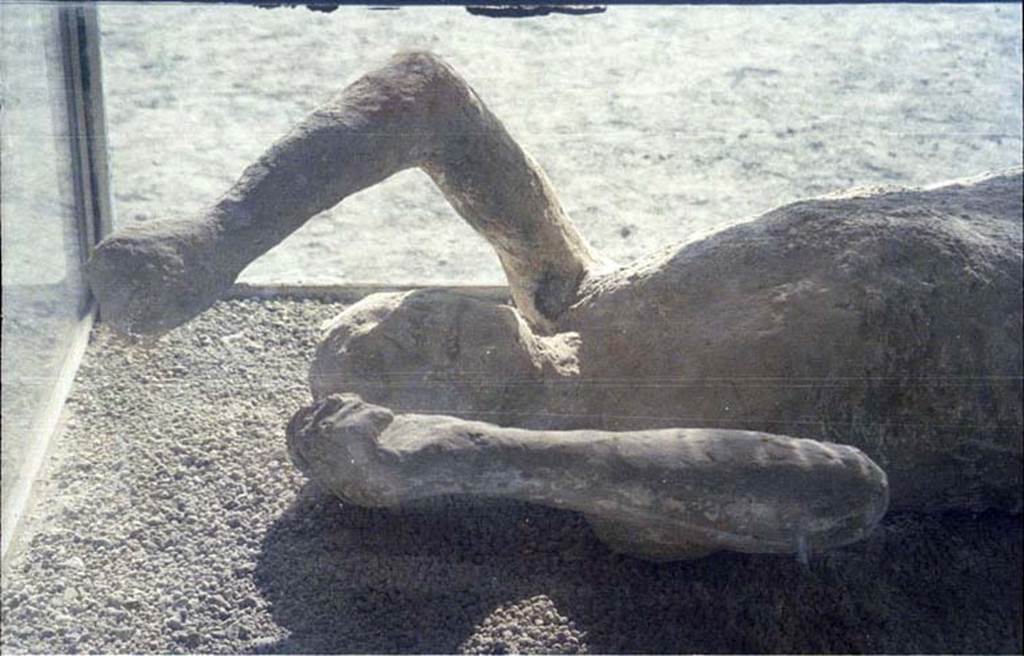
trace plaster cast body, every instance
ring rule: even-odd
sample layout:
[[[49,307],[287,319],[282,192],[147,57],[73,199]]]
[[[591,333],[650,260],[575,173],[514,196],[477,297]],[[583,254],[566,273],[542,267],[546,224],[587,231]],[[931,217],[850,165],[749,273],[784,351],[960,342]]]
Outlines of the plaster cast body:
[[[924,190],[902,190],[806,201],[777,209],[754,221],[583,282],[578,299],[556,318],[551,335],[537,333],[512,310],[439,290],[374,295],[349,308],[328,327],[310,372],[315,397],[347,390],[396,411],[443,412],[507,425],[546,429],[595,428],[613,430],[692,426],[746,429],[847,444],[860,448],[888,472],[894,507],[926,509],[1019,509],[1021,496],[1021,176],[1013,174]]]
[[[802,445],[805,438],[852,445],[856,485],[863,495],[846,510],[811,511],[827,459],[779,470],[798,493],[773,497],[770,513],[787,536],[799,533],[785,517],[813,517],[834,526],[856,515],[858,536],[878,521],[889,489],[871,459],[886,471],[894,505],[924,509],[1020,509],[1022,437],[1021,170],[925,189],[867,191],[794,203],[739,226],[620,268],[593,252],[565,215],[543,173],[461,78],[435,56],[404,54],[356,82],[274,145],[213,208],[194,221],[131,226],[102,243],[86,269],[107,320],[128,333],[160,333],[209,308],[246,265],[318,212],[404,168],[420,167],[434,179],[458,213],[493,245],[508,277],[513,308],[440,291],[374,295],[349,308],[328,326],[310,374],[315,404],[299,413],[288,431],[293,457],[312,476],[337,492],[368,504],[400,502],[383,482],[398,471],[405,491],[435,471],[458,471],[466,493],[514,496],[585,511],[600,536],[617,548],[649,557],[687,556],[720,548],[779,551],[779,540],[753,538],[743,512],[717,497],[724,535],[746,530],[743,540],[709,537],[658,501],[711,493],[684,485],[692,464],[676,458],[676,441],[642,431],[692,426],[713,429],[704,436],[742,454],[760,439],[730,429],[789,435],[771,438]],[[347,419],[355,402],[342,391],[393,409],[402,435],[418,434],[436,450],[429,467],[382,468],[370,457],[364,477],[338,460],[364,425]],[[613,479],[644,491],[625,503],[599,506],[578,495],[570,505],[557,485],[542,495],[495,484],[494,471],[511,471],[504,426],[518,426],[515,452],[529,455],[528,479],[552,481],[541,454],[564,448],[583,455],[565,460],[566,476],[581,471],[595,490]],[[654,444],[646,457],[677,473],[678,487],[666,491],[657,468],[629,468],[601,446],[613,438],[593,431],[616,431],[621,444]],[[734,461],[710,460],[717,480],[737,480],[737,495],[768,493]],[[467,431],[418,413],[450,415],[489,422]],[[573,430],[591,430],[590,446],[582,447]],[[327,417],[325,425],[302,423],[309,414]],[[389,438],[367,443],[384,454]],[[811,446],[789,454],[825,453]],[[380,407],[371,416],[392,415]]]

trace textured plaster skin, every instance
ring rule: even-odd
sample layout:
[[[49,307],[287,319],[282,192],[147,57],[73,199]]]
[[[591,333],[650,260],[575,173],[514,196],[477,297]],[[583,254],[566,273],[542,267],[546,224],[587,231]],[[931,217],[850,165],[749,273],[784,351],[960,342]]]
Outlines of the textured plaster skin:
[[[401,413],[442,414],[541,431],[584,429],[621,432],[690,426],[766,432],[854,446],[887,471],[893,506],[930,510],[999,508],[1019,512],[1022,504],[1022,175],[1020,169],[921,189],[871,189],[797,202],[698,241],[683,244],[624,267],[615,267],[592,251],[565,215],[543,173],[453,70],[430,54],[404,54],[353,84],[274,145],[212,209],[194,221],[135,225],[102,242],[86,269],[107,320],[129,333],[162,333],[203,311],[227,289],[241,269],[318,212],[404,168],[419,166],[432,177],[458,212],[494,246],[508,277],[515,308],[491,304],[441,291],[373,295],[351,307],[328,326],[310,374],[315,399],[349,391]],[[657,521],[635,525],[590,514],[595,530],[612,544],[628,544]],[[648,551],[660,550],[661,537],[651,537]]]
[[[409,500],[439,495],[464,494],[507,497],[584,512],[614,548],[650,558],[675,558],[701,555],[716,549],[767,553],[829,548],[859,540],[869,532],[885,512],[889,496],[885,474],[861,452],[851,447],[753,432],[712,429],[668,429],[615,433],[603,431],[542,431],[503,427],[439,415],[394,415],[389,409],[364,403],[357,395],[331,395],[296,414],[287,428],[291,459],[308,475],[351,503],[372,506],[393,506]]]

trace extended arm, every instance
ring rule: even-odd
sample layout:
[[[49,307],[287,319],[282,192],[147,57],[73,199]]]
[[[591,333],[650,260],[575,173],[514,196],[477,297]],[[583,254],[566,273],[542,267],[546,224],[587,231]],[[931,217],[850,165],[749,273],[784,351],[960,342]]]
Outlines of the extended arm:
[[[353,394],[330,395],[297,413],[288,426],[289,449],[294,463],[311,478],[350,502],[371,506],[393,506],[412,499],[457,494],[511,498],[584,512],[600,536],[621,550],[647,557],[680,558],[722,549],[750,552],[782,553],[839,546],[865,537],[884,514],[889,499],[886,475],[866,455],[852,447],[747,431],[712,429],[674,429],[639,431],[537,431],[503,427],[438,415],[396,414],[385,408],[365,403]]]

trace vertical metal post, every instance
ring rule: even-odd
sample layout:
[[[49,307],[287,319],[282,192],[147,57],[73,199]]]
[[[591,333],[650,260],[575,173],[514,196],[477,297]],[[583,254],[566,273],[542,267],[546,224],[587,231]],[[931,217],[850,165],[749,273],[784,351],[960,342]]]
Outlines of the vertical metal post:
[[[88,258],[94,245],[111,231],[113,222],[113,206],[111,197],[109,164],[108,160],[97,8],[88,4],[59,8],[59,28],[65,77],[72,165],[74,172],[74,185],[82,261]]]

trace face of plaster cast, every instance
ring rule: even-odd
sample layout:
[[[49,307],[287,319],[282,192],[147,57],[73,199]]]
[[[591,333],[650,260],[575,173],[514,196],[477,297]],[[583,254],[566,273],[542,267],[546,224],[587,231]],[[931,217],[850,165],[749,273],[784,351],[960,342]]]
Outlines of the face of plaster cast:
[[[533,335],[511,308],[440,290],[372,295],[349,307],[328,326],[311,371],[310,382],[316,399],[340,392],[355,392],[370,402],[406,412],[425,411],[472,414],[481,413],[480,419],[504,424],[511,420],[500,414],[535,407],[543,386],[527,384],[540,378],[544,354],[531,349]]]

